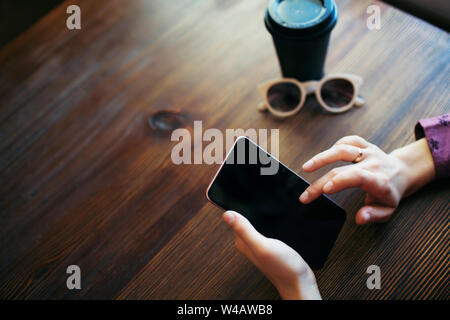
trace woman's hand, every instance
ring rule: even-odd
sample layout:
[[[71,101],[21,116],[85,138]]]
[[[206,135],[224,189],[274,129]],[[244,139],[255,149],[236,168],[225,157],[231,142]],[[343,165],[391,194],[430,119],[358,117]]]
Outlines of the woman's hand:
[[[358,158],[361,149],[362,154],[357,163],[333,169],[311,184],[299,198],[302,203],[309,203],[319,197],[321,193],[333,194],[348,188],[360,188],[367,193],[365,204],[356,214],[356,223],[361,225],[376,222],[383,222],[389,219],[397,207],[402,198],[413,193],[427,183],[434,179],[434,163],[426,139],[421,139],[411,144],[387,154],[377,147],[358,136],[348,136],[341,139],[329,149],[318,154],[304,164],[303,169],[308,172],[312,172],[326,165],[339,161],[351,162]]]
[[[321,299],[313,272],[299,254],[294,250],[282,242],[278,240],[265,237],[256,230],[244,216],[232,211],[226,211],[223,216],[223,220],[232,228],[235,233],[235,242],[236,248],[250,260],[254,265],[260,269],[279,291],[280,295],[283,299]]]

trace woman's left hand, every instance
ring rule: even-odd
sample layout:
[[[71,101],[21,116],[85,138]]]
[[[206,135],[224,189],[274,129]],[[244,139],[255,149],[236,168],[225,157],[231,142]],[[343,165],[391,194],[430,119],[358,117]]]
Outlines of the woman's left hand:
[[[260,269],[279,291],[280,295],[283,299],[321,299],[314,275],[311,269],[299,254],[293,249],[279,240],[265,237],[257,231],[245,217],[233,211],[228,211],[223,214],[223,219],[233,230],[235,234],[235,242],[236,248],[250,260],[254,265]]]

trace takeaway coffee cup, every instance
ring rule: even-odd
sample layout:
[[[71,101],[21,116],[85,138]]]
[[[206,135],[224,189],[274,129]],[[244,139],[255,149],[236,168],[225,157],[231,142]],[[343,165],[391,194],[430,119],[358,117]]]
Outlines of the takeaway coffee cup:
[[[300,81],[314,80],[318,80],[323,77],[323,69],[327,51],[330,35],[337,22],[338,16],[337,6],[334,0],[270,0],[268,7],[265,14],[265,24],[272,37],[278,57],[283,77],[294,78]]]

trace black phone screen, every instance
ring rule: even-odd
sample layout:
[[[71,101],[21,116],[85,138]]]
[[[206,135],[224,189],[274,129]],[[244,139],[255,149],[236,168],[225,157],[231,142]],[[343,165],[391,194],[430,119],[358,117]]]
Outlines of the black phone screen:
[[[345,211],[330,199],[323,195],[311,203],[306,205],[299,201],[300,194],[309,186],[307,182],[249,139],[245,137],[239,137],[207,191],[208,199],[226,210],[233,210],[245,216],[260,233],[267,237],[278,239],[290,246],[299,253],[312,269],[320,269],[324,264],[344,223],[346,216]],[[278,167],[275,173],[273,169],[271,174],[263,174],[262,168],[270,168]]]

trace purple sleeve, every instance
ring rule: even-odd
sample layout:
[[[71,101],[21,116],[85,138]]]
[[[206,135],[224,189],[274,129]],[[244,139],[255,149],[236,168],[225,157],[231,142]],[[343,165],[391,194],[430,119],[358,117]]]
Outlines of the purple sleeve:
[[[416,140],[425,137],[433,157],[437,179],[450,177],[450,114],[446,114],[432,118],[420,120],[415,127],[415,132]]]

